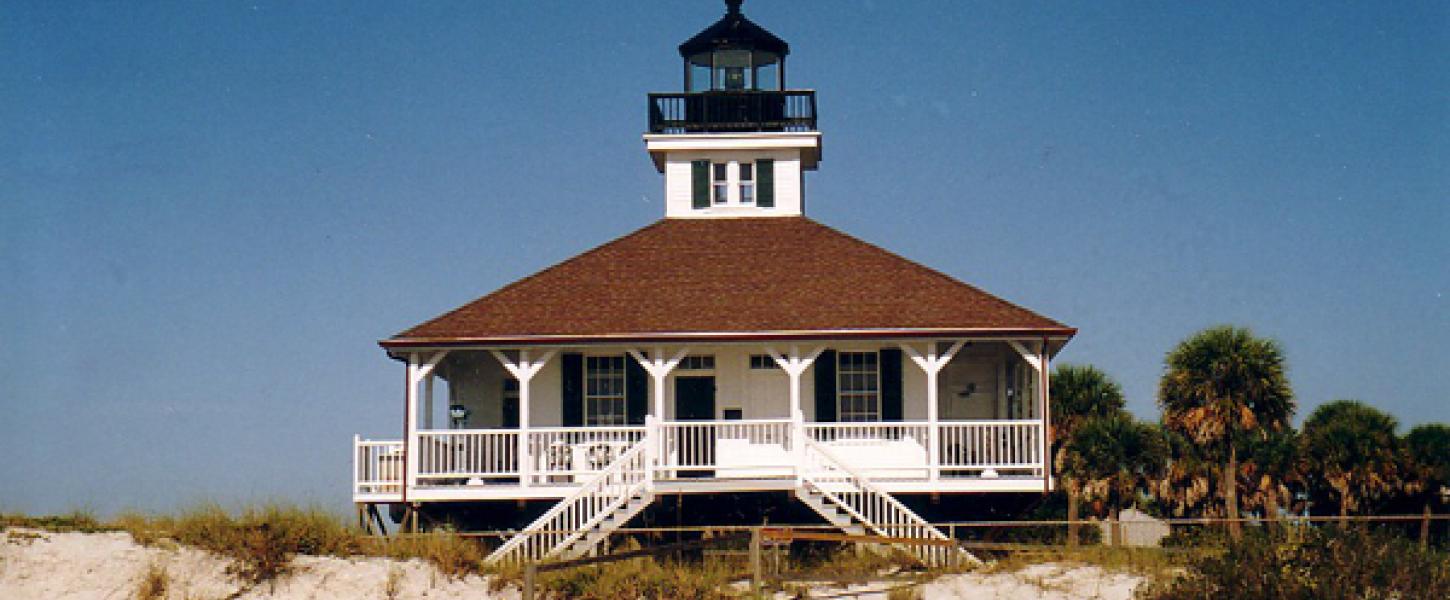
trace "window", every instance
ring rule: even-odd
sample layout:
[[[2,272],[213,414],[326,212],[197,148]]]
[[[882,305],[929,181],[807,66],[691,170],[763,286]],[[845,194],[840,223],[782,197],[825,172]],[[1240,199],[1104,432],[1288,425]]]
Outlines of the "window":
[[[677,367],[682,370],[713,370],[715,367],[715,359],[713,355],[692,355],[684,358]]]
[[[775,207],[774,163],[772,159],[761,158],[751,162],[730,161],[714,162],[707,160],[691,160],[690,181],[691,207],[697,209],[708,209],[713,207],[730,205],[769,208]]]
[[[584,413],[586,426],[611,426],[627,424],[626,406],[625,357],[621,356],[586,356],[585,369],[585,380]]]
[[[757,370],[767,370],[780,368],[779,366],[771,356],[762,354],[750,355],[750,369]]]
[[[879,359],[877,352],[838,352],[838,419],[843,422],[880,421],[880,404]]]
[[[712,195],[714,204],[724,204],[728,202],[729,198],[729,165],[726,163],[714,163],[712,166],[713,170],[712,185],[713,190]]]
[[[753,169],[754,165],[750,163],[739,163],[739,176],[740,202],[743,204],[754,204],[755,201]]]

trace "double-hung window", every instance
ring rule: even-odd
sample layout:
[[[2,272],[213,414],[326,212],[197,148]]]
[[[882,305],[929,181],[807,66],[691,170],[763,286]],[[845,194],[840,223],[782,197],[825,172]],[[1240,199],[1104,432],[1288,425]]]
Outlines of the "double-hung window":
[[[738,163],[739,185],[740,204],[753,205],[755,201],[754,164],[750,163]]]
[[[714,162],[707,160],[692,161],[691,170],[691,206],[696,209],[707,209],[713,207],[735,205],[768,208],[774,207],[774,161],[769,159],[759,159],[755,161],[730,161]]]
[[[585,426],[618,426],[627,424],[626,405],[625,356],[588,356],[585,361],[585,387],[584,408]]]
[[[713,176],[712,174],[713,203],[719,205],[728,203],[730,186],[729,177],[729,163],[714,163],[712,166]]]
[[[837,354],[837,380],[838,417],[841,422],[872,422],[881,420],[881,410],[879,356],[877,352],[843,352]]]

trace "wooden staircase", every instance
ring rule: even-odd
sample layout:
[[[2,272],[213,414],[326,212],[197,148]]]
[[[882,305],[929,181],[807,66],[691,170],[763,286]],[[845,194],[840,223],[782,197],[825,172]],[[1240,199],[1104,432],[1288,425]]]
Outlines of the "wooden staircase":
[[[818,442],[805,437],[804,461],[801,467],[801,485],[795,495],[832,524],[851,535],[873,534],[887,538],[940,541],[944,543],[935,545],[900,543],[894,545],[928,566],[939,567],[981,563],[977,558],[954,544],[946,535],[892,496],[849,467]]]
[[[613,531],[621,527],[654,500],[649,478],[649,455],[645,441],[640,441],[609,464],[606,468],[501,546],[484,560],[488,563],[523,563],[555,558],[575,558],[591,552]]]

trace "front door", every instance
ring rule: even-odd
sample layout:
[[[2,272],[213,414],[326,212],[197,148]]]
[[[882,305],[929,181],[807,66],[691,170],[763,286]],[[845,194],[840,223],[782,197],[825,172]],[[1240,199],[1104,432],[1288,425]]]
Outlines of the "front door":
[[[675,420],[680,421],[710,421],[715,419],[715,387],[714,376],[690,376],[675,378]],[[713,466],[715,462],[715,436],[713,426],[703,425],[677,428],[678,435],[676,451],[680,466]],[[713,471],[700,470],[680,471],[681,477],[713,477]]]

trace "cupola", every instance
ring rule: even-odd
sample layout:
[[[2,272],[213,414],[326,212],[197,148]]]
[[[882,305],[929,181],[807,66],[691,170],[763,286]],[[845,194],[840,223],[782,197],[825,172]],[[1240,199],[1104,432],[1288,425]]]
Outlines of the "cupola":
[[[789,44],[742,14],[742,0],[726,0],[726,15],[677,47],[684,64],[683,91],[648,94],[649,128],[644,138],[655,167],[665,175],[667,218],[699,218],[755,216],[798,216],[803,214],[804,171],[816,170],[821,154],[814,90],[785,87],[785,60],[790,51]]]

